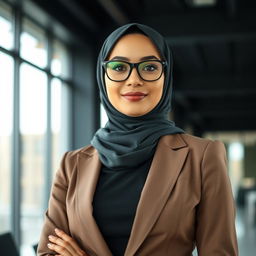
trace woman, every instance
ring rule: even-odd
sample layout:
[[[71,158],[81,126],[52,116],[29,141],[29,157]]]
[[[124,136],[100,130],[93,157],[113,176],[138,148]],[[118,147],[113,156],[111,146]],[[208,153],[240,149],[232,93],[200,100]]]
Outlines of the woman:
[[[49,255],[76,256],[86,255],[103,256],[137,255],[142,256],[190,256],[196,245],[200,256],[226,255],[231,256],[238,255],[237,241],[235,227],[235,205],[226,166],[227,162],[224,144],[220,141],[201,138],[187,134],[168,119],[168,114],[171,109],[172,85],[172,56],[167,44],[159,33],[147,26],[135,23],[122,26],[114,31],[105,41],[99,54],[97,66],[97,77],[100,93],[100,98],[109,118],[109,122],[95,133],[90,145],[65,154],[55,178],[38,248],[38,256]]]

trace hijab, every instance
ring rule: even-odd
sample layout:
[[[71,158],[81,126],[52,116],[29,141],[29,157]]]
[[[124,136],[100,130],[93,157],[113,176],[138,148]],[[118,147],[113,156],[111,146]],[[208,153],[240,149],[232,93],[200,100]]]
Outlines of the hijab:
[[[137,166],[152,158],[154,154],[158,141],[160,137],[168,134],[185,133],[183,130],[175,125],[174,121],[168,120],[168,115],[171,110],[172,84],[173,76],[173,62],[172,53],[162,35],[150,27],[137,23],[131,23],[122,26],[113,31],[105,40],[99,53],[97,63],[97,79],[100,95],[100,99],[108,117],[108,121],[104,127],[97,130],[90,143],[97,149],[101,163],[109,168],[114,169],[132,168]],[[118,40],[124,35],[134,31],[141,33],[149,37],[158,50],[163,59],[162,60],[167,62],[164,72],[165,77],[164,82],[164,86],[162,96],[157,105],[149,112],[140,116],[128,116],[120,112],[110,103],[105,86],[104,73],[105,72],[102,66],[102,62],[106,59]]]

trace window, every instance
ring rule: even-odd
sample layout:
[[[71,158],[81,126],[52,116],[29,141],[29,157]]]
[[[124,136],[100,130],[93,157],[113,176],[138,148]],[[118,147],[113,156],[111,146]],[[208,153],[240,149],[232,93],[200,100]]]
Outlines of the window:
[[[108,120],[108,117],[106,112],[102,104],[100,104],[100,119],[101,127],[104,127]]]
[[[23,62],[20,68],[20,128],[22,152],[21,157],[21,184],[22,190],[21,213],[21,218],[22,244],[34,244],[38,242],[41,226],[44,198],[44,179],[45,153],[44,141],[46,140],[47,112],[47,77],[45,73]],[[34,149],[39,145],[39,150]]]
[[[46,40],[46,36],[43,30],[34,25],[34,24],[27,19],[23,19],[23,29],[21,35],[21,52],[20,50],[21,57],[30,62],[43,68],[46,67],[47,63],[47,57]]]
[[[0,177],[5,177],[0,179],[0,233],[10,231],[11,227],[11,221],[10,217],[11,207],[11,181],[12,145],[13,123],[13,58],[5,54],[0,51],[0,66],[2,67],[0,70],[0,122],[0,153],[1,157],[0,166]]]
[[[67,115],[70,111],[69,104],[66,104],[71,101],[70,96],[71,95],[69,87],[56,78],[52,80],[51,89],[52,90],[51,95],[51,104],[52,108],[51,117],[52,118],[51,125],[52,147],[52,168],[53,172],[52,175],[54,176],[59,166],[60,161],[62,156],[70,143],[68,134],[70,134],[70,124],[69,115]]]
[[[51,64],[51,70],[52,74],[66,78],[70,78],[70,77],[69,58],[68,53],[66,49],[62,43],[56,40],[53,43],[53,56]]]
[[[0,40],[0,46],[7,49],[12,49],[13,47],[13,34],[14,36],[13,27],[13,19],[11,11],[11,8],[7,5],[3,4],[5,3],[0,2],[0,29],[1,33]]]
[[[11,230],[20,248],[21,256],[34,256],[32,246],[38,242],[42,226],[44,213],[47,207],[52,179],[60,163],[61,156],[70,148],[71,81],[70,54],[67,46],[60,38],[56,38],[54,34],[48,31],[18,9],[14,12],[13,5],[0,2],[0,86],[0,151],[1,155],[0,168],[0,175],[5,178],[0,180],[0,234]],[[20,212],[14,211],[12,205],[12,198],[16,198],[19,204]],[[20,186],[15,187],[11,184],[16,184],[13,179],[20,175]],[[18,223],[12,231],[11,223]],[[20,150],[16,150],[12,145],[18,145]],[[14,50],[14,45],[21,48]],[[18,24],[16,29],[13,24]]]

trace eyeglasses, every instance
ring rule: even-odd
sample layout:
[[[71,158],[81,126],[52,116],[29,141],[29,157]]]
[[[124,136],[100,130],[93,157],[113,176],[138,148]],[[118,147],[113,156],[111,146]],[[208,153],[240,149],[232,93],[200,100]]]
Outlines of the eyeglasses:
[[[131,63],[126,61],[110,60],[111,61],[106,61],[102,62],[102,64],[104,68],[108,78],[113,81],[119,82],[127,80],[131,73],[133,68],[135,67],[137,71],[140,78],[146,81],[155,81],[159,79],[162,75],[164,68],[167,64],[165,61],[155,60],[151,60],[143,61],[136,63]]]

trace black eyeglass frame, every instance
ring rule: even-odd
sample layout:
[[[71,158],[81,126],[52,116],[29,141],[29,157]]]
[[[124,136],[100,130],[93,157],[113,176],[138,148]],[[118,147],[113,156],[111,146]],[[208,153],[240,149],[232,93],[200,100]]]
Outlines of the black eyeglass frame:
[[[156,81],[160,79],[164,71],[164,69],[167,65],[167,63],[168,62],[159,60],[153,59],[151,60],[146,60],[139,62],[135,63],[131,63],[126,61],[120,60],[114,60],[104,61],[103,60],[102,65],[108,78],[112,81],[116,82],[120,82],[124,81],[128,79],[134,67],[136,68],[137,73],[142,80],[150,82]],[[143,78],[140,74],[138,67],[141,63],[145,62],[149,62],[147,61],[154,61],[158,62],[162,64],[162,71],[158,78],[153,80],[147,80]],[[110,78],[107,71],[107,64],[114,61],[121,62],[128,64],[130,66],[130,70],[126,78],[122,80],[115,80]]]

